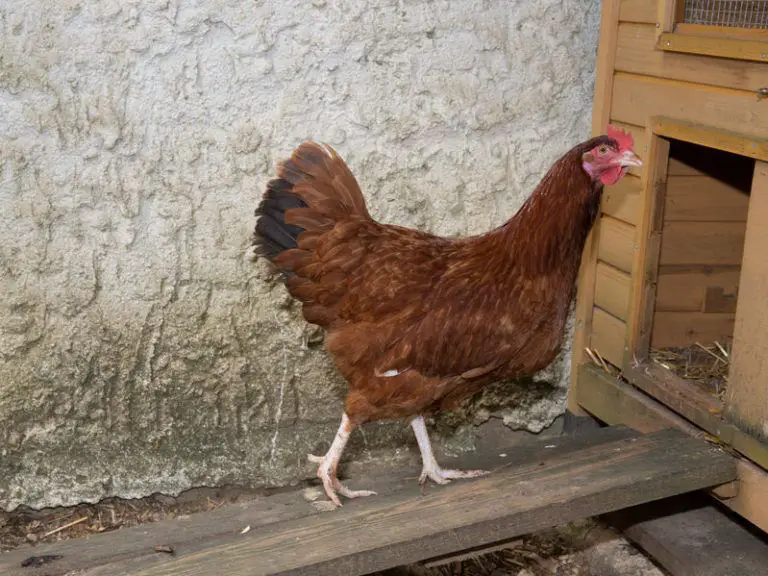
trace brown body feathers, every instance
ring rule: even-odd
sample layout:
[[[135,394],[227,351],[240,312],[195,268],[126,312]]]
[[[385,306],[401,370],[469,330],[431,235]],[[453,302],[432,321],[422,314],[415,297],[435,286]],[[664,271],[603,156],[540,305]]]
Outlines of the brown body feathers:
[[[270,182],[259,207],[255,238],[256,250],[284,272],[289,292],[302,303],[305,320],[327,328],[326,347],[351,388],[344,409],[353,424],[384,418],[404,418],[450,408],[491,381],[533,373],[547,366],[557,355],[570,306],[584,243],[598,211],[601,189],[580,166],[583,152],[608,139],[602,136],[578,145],[557,161],[528,200],[507,223],[483,235],[457,239],[447,239],[403,227],[381,224],[371,218],[356,180],[341,158],[330,147],[312,142],[303,143],[279,166],[278,177]]]

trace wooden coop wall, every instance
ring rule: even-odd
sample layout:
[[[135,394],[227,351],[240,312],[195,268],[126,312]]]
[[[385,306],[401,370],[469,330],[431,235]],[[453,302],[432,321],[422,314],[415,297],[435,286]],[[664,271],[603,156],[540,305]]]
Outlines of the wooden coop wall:
[[[656,48],[659,3],[655,0],[606,0],[603,7],[598,53],[597,81],[593,110],[593,134],[603,133],[609,122],[631,132],[635,140],[635,149],[648,165],[650,131],[646,125],[656,115],[758,138],[765,138],[768,124],[768,99],[757,98],[756,93],[768,85],[768,63],[663,51]],[[629,321],[629,304],[633,286],[633,271],[637,257],[637,237],[642,218],[642,170],[632,169],[618,185],[605,188],[602,206],[602,214],[588,244],[579,289],[578,322],[574,346],[574,367],[585,360],[584,347],[598,351],[602,358],[618,367],[624,365]],[[739,242],[738,226],[731,225],[733,232],[727,235],[727,241]],[[679,224],[677,230],[696,226]],[[672,161],[669,166],[674,174],[677,166]],[[730,287],[724,279],[724,288]]]
[[[738,454],[739,484],[713,490],[711,494],[768,533],[768,387],[764,386],[768,363],[768,260],[765,256],[768,231],[768,42],[765,30],[752,30],[747,34],[723,34],[721,29],[701,36],[701,27],[680,21],[671,0],[603,0],[592,125],[593,134],[603,134],[609,122],[632,133],[644,167],[631,170],[618,185],[605,187],[600,216],[585,248],[578,286],[569,409],[578,414],[590,413],[611,424],[624,424],[644,431],[672,425],[698,435],[704,430]],[[634,353],[650,346],[671,346],[696,339],[713,340],[723,336],[734,336],[727,398],[714,398]],[[750,196],[673,155],[672,141],[682,141],[751,158],[756,182]],[[648,309],[656,330],[642,332],[649,324]]]

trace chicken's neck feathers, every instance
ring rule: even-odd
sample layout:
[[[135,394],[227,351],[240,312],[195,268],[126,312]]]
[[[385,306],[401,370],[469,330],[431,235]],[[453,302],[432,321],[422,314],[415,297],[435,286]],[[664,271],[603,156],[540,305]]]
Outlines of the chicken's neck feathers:
[[[586,240],[598,214],[602,188],[600,183],[594,183],[583,169],[580,162],[581,152],[575,149],[554,164],[537,188],[513,217],[500,227],[495,235],[500,249],[516,264],[514,268],[519,272],[521,267],[534,275],[551,273],[558,270],[575,276]]]

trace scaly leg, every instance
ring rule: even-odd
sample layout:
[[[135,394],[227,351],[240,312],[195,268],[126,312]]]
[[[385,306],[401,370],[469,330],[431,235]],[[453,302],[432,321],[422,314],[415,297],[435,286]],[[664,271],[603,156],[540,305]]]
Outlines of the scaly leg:
[[[420,450],[422,456],[423,466],[421,474],[418,482],[423,485],[428,477],[438,484],[445,484],[449,483],[451,479],[470,478],[478,477],[490,473],[484,470],[468,470],[464,471],[460,470],[442,469],[438,464],[433,453],[431,445],[423,417],[419,416],[411,419],[411,425],[414,431]]]
[[[311,454],[307,456],[311,462],[319,464],[317,475],[322,480],[325,491],[332,502],[337,506],[342,505],[336,492],[348,498],[376,495],[376,492],[365,490],[352,490],[343,485],[337,478],[337,468],[344,448],[348,440],[353,427],[346,413],[344,413],[339,429],[327,453],[322,458]]]

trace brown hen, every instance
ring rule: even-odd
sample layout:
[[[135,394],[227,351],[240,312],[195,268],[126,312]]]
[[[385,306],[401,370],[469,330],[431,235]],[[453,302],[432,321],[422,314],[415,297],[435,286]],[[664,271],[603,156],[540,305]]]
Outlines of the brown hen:
[[[492,381],[534,373],[550,364],[559,350],[572,299],[584,243],[598,212],[603,184],[616,184],[630,166],[640,166],[630,135],[609,127],[608,135],[592,138],[574,147],[553,165],[531,196],[507,223],[482,235],[450,239],[403,227],[378,223],[369,215],[362,192],[346,164],[330,146],[306,141],[278,166],[278,177],[269,182],[258,210],[254,242],[257,251],[282,271],[290,294],[302,302],[304,319],[327,329],[326,348],[350,386],[340,427],[325,457],[309,456],[319,465],[318,474],[331,501],[340,506],[339,494],[352,498],[375,493],[350,489],[340,483],[335,472],[352,428],[365,422],[382,419],[410,419],[424,461],[420,482],[429,478],[442,485],[451,479],[479,476],[485,471],[443,470],[434,459],[423,416],[451,408]]]

